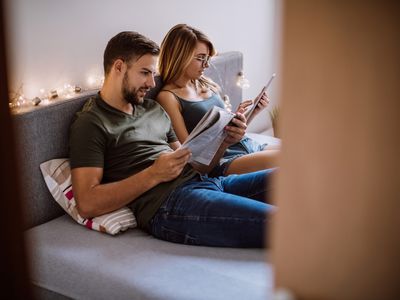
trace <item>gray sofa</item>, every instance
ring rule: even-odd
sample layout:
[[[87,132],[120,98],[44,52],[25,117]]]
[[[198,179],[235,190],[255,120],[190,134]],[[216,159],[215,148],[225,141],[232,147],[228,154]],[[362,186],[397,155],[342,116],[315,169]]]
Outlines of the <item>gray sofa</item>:
[[[45,184],[39,167],[40,163],[55,158],[67,157],[67,139],[70,122],[74,114],[95,91],[82,93],[79,97],[70,100],[56,101],[51,105],[40,107],[28,112],[13,115],[14,122],[17,127],[19,148],[18,158],[20,169],[26,224],[26,237],[31,268],[31,279],[38,299],[208,299],[266,299],[272,283],[271,267],[266,263],[265,251],[261,249],[230,249],[179,245],[155,239],[139,229],[132,229],[115,236],[90,230],[74,222],[58,205],[53,199]],[[213,59],[207,74],[222,86],[222,94],[228,94],[234,107],[241,101],[242,93],[236,85],[237,73],[242,70],[242,54],[238,52],[226,52]],[[161,85],[158,79],[156,88],[148,93],[151,99],[158,91]]]

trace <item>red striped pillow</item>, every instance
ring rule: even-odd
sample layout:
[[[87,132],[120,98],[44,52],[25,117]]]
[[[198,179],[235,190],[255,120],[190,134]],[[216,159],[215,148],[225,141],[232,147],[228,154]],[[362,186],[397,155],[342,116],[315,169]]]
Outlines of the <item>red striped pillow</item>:
[[[63,158],[61,159],[53,159],[45,162],[40,165],[41,170],[47,186],[55,201],[78,223],[92,229],[114,235],[120,232],[137,226],[136,220],[130,208],[124,207],[115,211],[94,218],[86,219],[81,217],[77,211],[76,204],[73,194],[72,188],[70,167],[68,159]]]

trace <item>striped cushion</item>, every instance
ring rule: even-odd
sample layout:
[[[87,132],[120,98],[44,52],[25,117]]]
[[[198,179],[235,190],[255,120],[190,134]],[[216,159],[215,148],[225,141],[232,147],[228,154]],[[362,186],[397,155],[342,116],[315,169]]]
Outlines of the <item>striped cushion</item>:
[[[94,230],[114,235],[129,228],[133,228],[137,226],[136,220],[132,212],[128,207],[124,207],[115,211],[93,218],[86,219],[81,217],[77,211],[76,204],[73,194],[72,188],[70,167],[68,159],[63,158],[61,159],[53,159],[45,162],[40,165],[41,170],[47,186],[52,195],[58,204],[78,223]]]

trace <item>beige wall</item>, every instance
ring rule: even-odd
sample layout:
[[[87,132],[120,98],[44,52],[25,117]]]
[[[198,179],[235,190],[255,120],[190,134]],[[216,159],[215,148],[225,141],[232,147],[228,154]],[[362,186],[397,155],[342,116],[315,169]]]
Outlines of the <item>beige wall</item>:
[[[400,295],[400,123],[400,34],[400,9],[397,1],[307,1],[287,0],[284,10],[282,110],[283,153],[276,197],[279,210],[273,230],[272,250],[276,274],[276,286],[289,288],[301,299],[399,299]]]

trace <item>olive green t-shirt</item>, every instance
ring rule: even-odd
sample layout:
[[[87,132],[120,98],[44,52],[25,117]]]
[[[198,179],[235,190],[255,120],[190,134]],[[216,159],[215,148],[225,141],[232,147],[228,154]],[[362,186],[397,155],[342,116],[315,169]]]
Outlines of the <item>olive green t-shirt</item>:
[[[97,95],[86,102],[82,110],[76,114],[76,118],[70,127],[70,139],[69,144],[71,168],[86,167],[98,167],[103,168],[103,174],[102,183],[118,181],[126,178],[143,170],[153,164],[160,154],[166,151],[173,151],[168,144],[177,140],[168,115],[155,100],[145,99],[143,105],[134,105],[134,113],[130,115],[116,109],[109,105]],[[132,201],[130,205],[135,214],[139,227],[148,230],[149,222],[161,205],[167,195],[178,185],[196,176],[197,172],[188,164],[175,180],[159,184]]]

